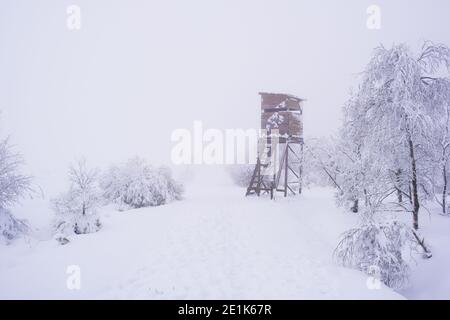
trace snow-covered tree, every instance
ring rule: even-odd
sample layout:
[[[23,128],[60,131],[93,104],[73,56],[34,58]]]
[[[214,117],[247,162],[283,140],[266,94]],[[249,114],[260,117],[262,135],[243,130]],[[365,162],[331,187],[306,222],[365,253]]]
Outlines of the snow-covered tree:
[[[245,164],[241,165],[232,165],[227,168],[227,170],[233,182],[237,185],[241,187],[248,187],[251,181],[252,176],[255,168],[255,165]]]
[[[447,198],[450,191],[449,183],[450,181],[450,79],[434,79],[429,85],[430,96],[432,103],[437,109],[433,114],[433,126],[430,130],[428,148],[430,148],[429,156],[429,163],[432,167],[430,169],[431,180],[433,187],[433,193],[437,202],[441,206],[442,214],[450,214],[450,203],[448,203]]]
[[[318,139],[314,138],[306,138],[305,140],[302,167],[303,167],[302,174],[302,182],[303,186],[307,187],[312,186],[316,186],[325,187],[331,185],[328,177],[321,167],[319,162],[318,157],[317,145],[319,144]]]
[[[98,211],[102,199],[98,187],[98,179],[99,171],[95,169],[88,169],[85,159],[80,159],[76,164],[71,166],[69,170],[69,175],[70,187],[68,192],[52,200],[53,207],[56,213],[55,225],[55,230],[58,236],[62,237],[73,234],[84,234],[96,232],[101,228],[101,224]]]
[[[180,200],[183,192],[183,186],[173,179],[171,172],[168,168],[163,167],[159,168],[155,168],[142,159],[138,158],[130,159],[125,165],[111,167],[107,173],[103,175],[101,181],[104,197],[111,202],[118,203],[121,207],[125,205],[126,207],[137,208],[163,205],[175,200]]]
[[[422,201],[430,198],[427,178],[428,164],[425,159],[430,152],[428,142],[430,130],[434,125],[433,116],[438,110],[435,99],[442,93],[434,87],[442,79],[437,76],[439,68],[443,65],[449,68],[450,51],[447,47],[426,42],[417,58],[406,45],[397,45],[389,49],[382,47],[375,49],[373,57],[364,71],[361,85],[355,97],[353,114],[355,127],[359,126],[366,135],[361,136],[364,146],[372,152],[373,164],[380,163],[390,169],[393,184],[397,192],[409,200],[399,205],[406,210],[412,212],[414,230],[419,229],[419,212]],[[406,183],[394,183],[405,179]]]
[[[320,181],[327,180],[329,185],[336,189],[336,198],[338,205],[346,207],[355,213],[359,212],[360,200],[366,197],[366,185],[370,179],[369,174],[372,168],[367,158],[363,158],[362,149],[361,145],[347,137],[341,131],[338,136],[327,139],[320,139],[310,142],[305,146],[307,163],[309,174],[314,173],[316,177],[308,179],[314,179]]]
[[[25,234],[29,232],[30,229],[27,223],[24,220],[16,219],[8,209],[0,208],[0,243],[2,242],[7,244],[18,237]]]
[[[31,192],[30,186],[31,178],[21,173],[21,167],[23,164],[23,160],[20,154],[13,151],[7,138],[6,140],[0,141],[0,241],[9,242],[15,238],[27,232],[29,228],[25,222],[14,217],[9,210],[10,207],[15,204],[26,194]]]
[[[305,143],[304,149],[305,151],[303,167],[304,165],[304,177],[307,183],[311,183],[322,186],[330,186],[335,187],[341,194],[341,188],[339,184],[342,173],[339,164],[336,138],[332,137],[328,138],[320,138],[308,139]]]
[[[438,76],[441,67],[450,68],[450,50],[445,46],[426,42],[418,56],[414,55],[406,45],[396,45],[389,49],[382,47],[376,48],[373,55],[362,76],[361,84],[344,108],[344,121],[339,140],[339,151],[334,157],[340,172],[337,178],[340,191],[339,195],[345,199],[363,200],[360,225],[344,234],[336,250],[335,256],[342,265],[353,267],[368,273],[370,268],[374,266],[380,270],[381,280],[390,287],[397,288],[403,287],[407,279],[408,267],[403,255],[407,248],[411,249],[414,243],[422,248],[426,257],[432,257],[429,249],[419,234],[419,211],[424,201],[431,199],[434,195],[433,187],[440,186],[445,204],[449,146],[448,129],[449,123],[448,110],[450,86],[447,79]],[[396,211],[396,208],[412,213],[413,220],[412,229],[387,217],[387,213]],[[436,172],[440,173],[442,184],[436,183]],[[348,158],[343,160],[340,154],[344,154]]]
[[[343,266],[356,269],[364,272],[369,275],[378,277],[386,285],[395,289],[402,289],[408,284],[410,255],[408,253],[414,248],[414,238],[411,229],[403,224],[395,221],[380,223],[375,223],[368,221],[358,227],[345,232],[334,253],[334,258]]]
[[[361,200],[361,205],[358,210],[359,220],[358,226],[345,232],[342,236],[334,254],[335,259],[343,266],[360,270],[371,276],[377,276],[383,283],[392,288],[401,289],[407,285],[409,274],[409,262],[412,251],[417,245],[421,245],[427,256],[431,255],[423,240],[419,239],[413,229],[394,219],[388,214],[393,208],[391,201],[386,201],[396,190],[392,184],[388,166],[389,162],[373,164],[373,156],[366,148],[360,147],[356,160],[347,160],[347,167],[343,169],[353,173],[347,176],[350,177],[342,183],[342,197],[346,199],[345,195],[349,194],[355,198]]]

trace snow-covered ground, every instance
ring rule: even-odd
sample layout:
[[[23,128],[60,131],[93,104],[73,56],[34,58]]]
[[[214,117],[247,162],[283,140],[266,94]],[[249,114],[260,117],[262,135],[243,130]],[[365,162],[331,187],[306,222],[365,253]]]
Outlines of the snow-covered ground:
[[[102,209],[103,228],[99,233],[73,237],[68,245],[62,246],[52,239],[45,228],[26,241],[19,241],[9,246],[0,246],[0,298],[32,298],[94,299],[101,298],[125,299],[132,298],[155,299],[398,299],[404,297],[388,288],[372,289],[367,284],[367,277],[360,272],[339,267],[331,259],[340,233],[353,225],[355,217],[336,208],[331,191],[326,189],[307,190],[301,197],[275,200],[243,197],[244,190],[228,184],[188,185],[184,200],[164,206],[119,212],[110,207]],[[449,282],[429,283],[425,274],[437,271],[434,266],[441,265],[442,273],[446,273],[443,255],[447,249],[440,242],[442,250],[436,250],[434,259],[426,262],[418,261],[419,265],[413,274],[414,286],[402,293],[409,298],[439,298],[448,293]],[[68,290],[66,269],[73,265],[80,266],[81,290]],[[430,241],[448,242],[449,238],[430,237]]]
[[[422,215],[420,221],[422,236],[423,234],[432,251],[433,255],[432,259],[416,259],[416,263],[412,265],[412,272],[410,282],[410,287],[400,293],[410,299],[450,299],[450,277],[447,271],[450,270],[450,217],[446,217],[438,214],[430,214],[425,211],[421,211]],[[440,212],[437,207],[429,211]]]

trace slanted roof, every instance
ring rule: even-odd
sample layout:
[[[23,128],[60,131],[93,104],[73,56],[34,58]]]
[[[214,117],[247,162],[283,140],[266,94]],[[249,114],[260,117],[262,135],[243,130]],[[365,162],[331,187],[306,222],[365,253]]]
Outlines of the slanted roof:
[[[259,93],[262,97],[267,96],[276,96],[283,97],[285,99],[290,98],[299,101],[305,101],[305,99],[300,98],[296,96],[290,94],[280,93],[275,93],[263,92],[259,92]]]

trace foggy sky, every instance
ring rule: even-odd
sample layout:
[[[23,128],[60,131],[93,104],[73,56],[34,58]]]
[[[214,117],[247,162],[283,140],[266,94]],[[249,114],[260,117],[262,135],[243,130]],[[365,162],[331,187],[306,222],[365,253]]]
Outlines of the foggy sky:
[[[259,126],[259,91],[292,93],[308,100],[304,110],[305,134],[309,136],[330,135],[339,127],[342,106],[358,74],[368,61],[372,49],[380,44],[409,43],[415,50],[426,39],[450,45],[450,4],[449,0],[379,1],[351,0],[308,1],[180,0],[159,1],[63,0],[0,0],[0,133],[3,138],[8,135],[27,161],[26,171],[32,174],[40,185],[51,192],[66,179],[67,164],[75,158],[84,155],[92,165],[104,167],[136,155],[144,156],[155,164],[168,163],[171,149],[170,133],[177,128],[192,129],[193,120],[202,120],[206,128],[250,128]],[[81,7],[81,31],[69,31],[66,26],[66,7],[72,3]],[[367,7],[375,3],[381,7],[381,30],[370,30],[366,27]]]

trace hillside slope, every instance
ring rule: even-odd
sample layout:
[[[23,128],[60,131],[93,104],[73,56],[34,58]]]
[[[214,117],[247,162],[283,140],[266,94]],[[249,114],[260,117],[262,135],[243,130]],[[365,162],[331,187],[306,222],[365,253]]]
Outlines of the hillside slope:
[[[366,284],[367,277],[359,272],[338,267],[332,261],[331,256],[340,233],[351,225],[351,217],[336,209],[329,190],[309,190],[301,197],[271,201],[267,199],[245,198],[241,189],[224,185],[205,189],[192,185],[187,188],[188,192],[184,200],[166,206],[119,212],[107,207],[102,212],[104,227],[99,233],[74,237],[68,245],[60,246],[53,240],[19,242],[0,249],[0,298],[60,298],[69,299],[90,298],[197,299],[357,299],[394,299],[403,297],[384,287],[379,290],[369,290]],[[67,269],[71,265],[79,266],[81,273],[81,290],[68,290],[66,283],[68,278]]]

